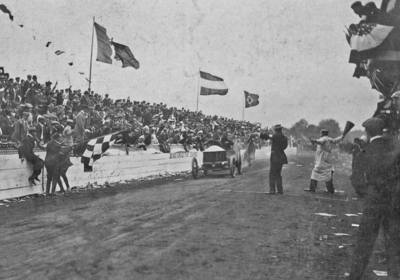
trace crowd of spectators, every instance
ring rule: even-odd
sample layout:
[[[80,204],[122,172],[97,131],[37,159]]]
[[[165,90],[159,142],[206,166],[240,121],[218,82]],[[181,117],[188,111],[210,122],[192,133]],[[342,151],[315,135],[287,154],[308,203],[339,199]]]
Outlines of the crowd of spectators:
[[[227,138],[244,143],[253,133],[261,130],[261,124],[241,121],[219,116],[206,116],[200,111],[196,112],[183,108],[170,107],[166,104],[161,103],[131,100],[131,98],[112,100],[108,93],[103,96],[93,91],[82,91],[71,87],[64,89],[57,88],[57,83],[53,84],[49,81],[43,83],[35,76],[28,75],[26,79],[12,78],[6,73],[0,73],[0,134],[2,143],[12,143],[18,146],[27,134],[29,127],[35,126],[38,131],[36,140],[43,145],[50,141],[54,132],[62,131],[67,139],[78,144],[84,139],[90,139],[122,130],[123,142],[132,147],[147,148],[154,145],[159,146],[161,151],[168,152],[168,144],[182,144],[186,150],[190,144],[198,149],[202,149],[200,143],[210,139],[219,140]],[[78,114],[83,114],[84,123],[80,123]],[[76,155],[83,152],[75,150]]]

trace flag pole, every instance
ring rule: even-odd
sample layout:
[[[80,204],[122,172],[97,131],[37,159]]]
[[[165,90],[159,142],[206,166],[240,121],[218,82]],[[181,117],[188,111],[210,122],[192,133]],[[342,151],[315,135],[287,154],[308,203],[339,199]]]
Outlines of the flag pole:
[[[199,97],[200,93],[200,68],[198,74],[199,74],[198,81],[198,89],[197,98],[196,113],[198,112]]]
[[[93,21],[92,36],[91,49],[90,60],[90,64],[89,81],[89,94],[91,91],[91,84],[92,68],[92,59],[93,49],[94,33],[94,29],[95,17],[93,17]]]
[[[243,109],[242,116],[242,121],[244,121],[244,116],[245,102],[245,95],[244,97]]]

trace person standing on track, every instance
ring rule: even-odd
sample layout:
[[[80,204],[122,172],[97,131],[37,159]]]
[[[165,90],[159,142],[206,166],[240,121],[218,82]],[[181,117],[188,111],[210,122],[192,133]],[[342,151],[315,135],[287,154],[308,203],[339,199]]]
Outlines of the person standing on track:
[[[335,191],[333,184],[333,177],[334,169],[333,165],[331,161],[331,154],[332,146],[338,143],[343,140],[344,136],[340,136],[334,139],[328,137],[329,131],[325,129],[321,129],[321,137],[318,139],[310,139],[311,143],[318,145],[315,157],[315,165],[312,171],[310,185],[308,189],[304,189],[304,191],[315,192],[317,187],[318,181],[326,181],[326,192],[333,194]]]
[[[283,165],[288,163],[287,157],[284,151],[288,145],[288,141],[287,137],[283,135],[282,130],[282,125],[278,124],[274,126],[274,134],[270,135],[267,133],[260,133],[260,139],[266,140],[270,139],[272,143],[271,146],[270,167],[269,178],[269,192],[266,192],[266,194],[275,194],[276,192],[279,194],[283,194],[283,189],[281,172]]]

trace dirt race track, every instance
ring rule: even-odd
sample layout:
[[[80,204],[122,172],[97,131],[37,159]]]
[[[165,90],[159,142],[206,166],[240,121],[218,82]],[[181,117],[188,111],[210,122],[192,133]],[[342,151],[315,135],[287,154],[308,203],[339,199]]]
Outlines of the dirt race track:
[[[349,262],[356,238],[357,228],[350,225],[359,223],[360,217],[346,217],[346,213],[362,213],[362,203],[358,200],[350,184],[350,157],[345,156],[336,160],[335,188],[340,191],[333,195],[325,194],[325,185],[320,183],[316,194],[305,193],[303,189],[308,186],[313,160],[313,154],[304,154],[289,160],[283,171],[285,195],[269,195],[262,193],[267,189],[269,160],[258,160],[250,167],[244,169],[244,174],[231,178],[228,174],[215,173],[195,180],[190,177],[174,177],[167,179],[121,184],[105,189],[94,189],[50,197],[31,198],[23,202],[11,202],[8,206],[0,206],[0,254],[0,279],[274,279],[341,279],[349,269]],[[372,270],[386,270],[381,234],[371,258],[366,279],[377,279]],[[313,213],[322,212],[338,215],[333,217],[321,217]],[[352,236],[336,237],[332,233],[348,233]]]

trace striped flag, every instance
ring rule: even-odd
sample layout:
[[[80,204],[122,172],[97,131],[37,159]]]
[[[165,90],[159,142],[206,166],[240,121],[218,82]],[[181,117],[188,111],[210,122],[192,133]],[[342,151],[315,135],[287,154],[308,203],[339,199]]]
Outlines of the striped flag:
[[[85,151],[82,156],[81,161],[84,165],[84,172],[92,172],[93,162],[101,158],[104,153],[114,144],[117,139],[117,136],[119,132],[118,133],[112,134],[93,139],[88,141]]]
[[[200,84],[201,88],[200,91],[200,95],[225,95],[228,93],[228,89],[222,78],[215,76],[212,75],[208,73],[200,71]]]
[[[245,108],[256,106],[259,104],[259,95],[255,94],[247,93],[249,92],[244,91],[245,97]]]

